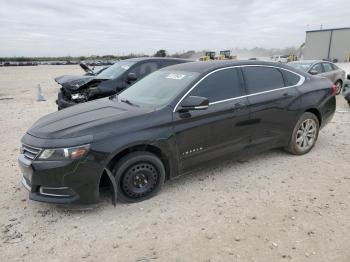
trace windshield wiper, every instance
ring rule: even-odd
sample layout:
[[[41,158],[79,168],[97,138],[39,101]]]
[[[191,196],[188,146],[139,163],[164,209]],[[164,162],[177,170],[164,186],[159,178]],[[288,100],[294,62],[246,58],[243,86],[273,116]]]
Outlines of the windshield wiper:
[[[128,104],[132,106],[137,106],[137,107],[139,106],[133,103],[127,99],[123,98],[124,99],[120,99],[120,101]]]

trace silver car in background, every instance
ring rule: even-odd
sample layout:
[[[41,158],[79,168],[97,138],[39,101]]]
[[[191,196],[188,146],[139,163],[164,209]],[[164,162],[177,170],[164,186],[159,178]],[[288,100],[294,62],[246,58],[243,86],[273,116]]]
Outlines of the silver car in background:
[[[337,89],[337,94],[340,94],[344,83],[346,72],[333,63],[327,61],[311,60],[303,60],[299,61],[295,61],[287,64],[289,65],[300,70],[307,72],[313,75],[317,75],[322,76],[328,78],[336,85]]]

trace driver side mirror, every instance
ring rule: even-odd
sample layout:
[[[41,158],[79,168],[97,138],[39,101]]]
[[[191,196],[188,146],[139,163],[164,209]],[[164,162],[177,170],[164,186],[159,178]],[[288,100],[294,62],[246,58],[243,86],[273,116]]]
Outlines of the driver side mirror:
[[[193,110],[204,110],[208,108],[209,106],[209,101],[207,98],[198,96],[189,96],[182,101],[181,106],[179,112],[185,112]]]
[[[348,80],[350,80],[350,74],[348,74],[347,77]]]
[[[308,72],[312,75],[317,75],[318,73],[318,71],[314,69],[313,69]]]
[[[137,80],[137,75],[134,73],[129,73],[127,76],[127,81],[129,82],[133,82]]]

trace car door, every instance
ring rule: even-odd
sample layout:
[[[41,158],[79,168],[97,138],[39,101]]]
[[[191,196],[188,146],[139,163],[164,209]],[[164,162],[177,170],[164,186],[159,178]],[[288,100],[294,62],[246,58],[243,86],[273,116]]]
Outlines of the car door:
[[[298,84],[302,77],[291,72],[274,67],[262,66],[249,66],[242,68],[249,102],[251,130],[252,136],[251,146],[260,146],[264,149],[271,148],[277,145],[284,143],[289,137],[294,124],[300,102],[298,90],[294,86]]]
[[[210,102],[209,108],[205,110],[190,111],[186,113],[180,113],[176,110],[173,115],[174,121],[174,130],[176,137],[176,142],[181,172],[185,172],[192,167],[211,159],[221,156],[228,153],[244,149],[249,144],[249,135],[246,131],[247,127],[246,124],[249,119],[249,111],[247,105],[247,98],[242,95],[242,76],[240,71],[234,67],[217,71],[210,74],[200,81],[187,96],[199,96],[208,98]]]
[[[336,78],[336,71],[335,71],[330,63],[322,63],[324,71],[325,72],[321,75],[325,77],[326,77],[332,81],[334,84],[337,79]]]
[[[321,63],[317,63],[315,64],[310,68],[309,72],[313,71],[317,72],[317,75],[322,76],[323,76],[324,70],[324,69]]]

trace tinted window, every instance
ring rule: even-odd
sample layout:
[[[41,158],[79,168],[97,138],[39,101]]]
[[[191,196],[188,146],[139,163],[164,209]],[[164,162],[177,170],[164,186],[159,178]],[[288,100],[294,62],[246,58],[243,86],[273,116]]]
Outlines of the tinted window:
[[[200,82],[189,95],[194,96],[200,96],[208,98],[210,102],[214,102],[227,99],[233,98],[241,95],[239,76],[237,69],[225,69],[216,72],[210,75]]]
[[[158,69],[158,65],[157,62],[151,61],[153,62],[147,62],[138,64],[129,72],[135,73],[139,79],[144,77],[149,74],[157,70]]]
[[[249,94],[261,92],[275,89],[284,87],[284,81],[281,73],[278,69],[270,67],[245,67],[243,69],[245,80],[248,90]]]
[[[323,63],[323,67],[325,72],[333,71],[333,68],[331,64],[327,63]]]
[[[310,70],[311,71],[317,71],[318,74],[323,72],[323,69],[321,63],[317,63],[319,64],[315,64]]]
[[[291,72],[284,70],[282,70],[285,81],[285,86],[293,86],[297,84],[300,80],[300,76],[297,75]]]

